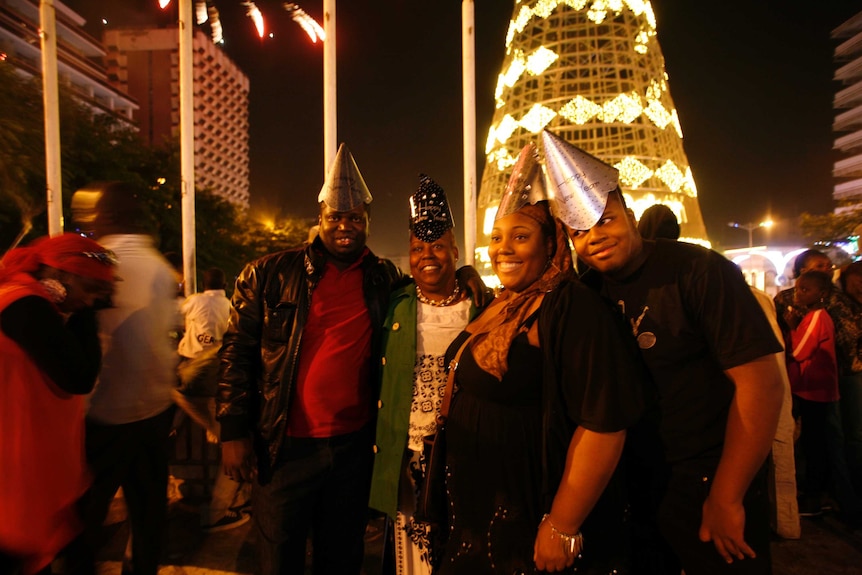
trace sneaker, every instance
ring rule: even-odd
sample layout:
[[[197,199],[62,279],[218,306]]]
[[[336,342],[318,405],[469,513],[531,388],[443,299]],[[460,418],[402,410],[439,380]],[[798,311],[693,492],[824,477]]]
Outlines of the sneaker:
[[[202,531],[206,533],[212,533],[224,531],[240,526],[246,523],[250,520],[250,515],[228,510],[222,518],[213,524],[201,527]]]
[[[234,513],[246,515],[250,515],[252,511],[252,504],[250,499],[245,502],[235,506],[230,507],[229,511]]]

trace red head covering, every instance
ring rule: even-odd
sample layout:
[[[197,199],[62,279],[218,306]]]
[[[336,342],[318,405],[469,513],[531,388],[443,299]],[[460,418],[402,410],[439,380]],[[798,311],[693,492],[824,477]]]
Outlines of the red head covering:
[[[16,273],[33,273],[43,264],[57,269],[85,277],[108,281],[114,281],[117,260],[113,253],[96,242],[80,235],[72,233],[66,233],[58,236],[39,238],[27,246],[11,250],[0,260],[0,281]]]

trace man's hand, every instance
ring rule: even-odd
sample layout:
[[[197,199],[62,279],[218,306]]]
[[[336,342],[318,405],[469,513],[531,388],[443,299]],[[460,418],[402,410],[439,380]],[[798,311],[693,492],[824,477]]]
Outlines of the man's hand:
[[[456,270],[456,279],[465,288],[472,298],[477,308],[481,309],[493,300],[493,294],[484,283],[476,270],[471,266],[464,266]]]
[[[236,481],[252,481],[257,472],[257,468],[251,438],[238,439],[240,440],[227,441],[222,443],[222,463],[224,472],[227,476]]]
[[[712,497],[708,497],[703,505],[703,517],[699,532],[700,540],[704,542],[712,541],[717,551],[727,563],[732,563],[735,558],[741,560],[748,556],[752,558],[757,556],[744,539],[745,512],[742,503],[727,504],[714,501]]]

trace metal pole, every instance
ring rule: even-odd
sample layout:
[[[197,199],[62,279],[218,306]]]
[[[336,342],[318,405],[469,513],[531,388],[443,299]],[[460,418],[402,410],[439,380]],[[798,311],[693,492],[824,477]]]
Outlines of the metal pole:
[[[40,27],[45,134],[47,211],[49,235],[54,236],[63,233],[62,208],[62,184],[58,81],[55,11],[53,0],[40,0]]]
[[[193,87],[194,82],[193,71],[193,19],[192,0],[179,0],[179,70],[181,173],[182,186],[181,193],[183,268],[185,291],[186,296],[196,293],[195,181],[194,172],[194,110]]]
[[[323,50],[324,54],[323,65],[324,100],[323,104],[324,112],[324,180],[335,157],[338,145],[337,136],[337,106],[336,83],[336,0],[324,0],[324,31],[326,35]]]
[[[462,38],[463,128],[464,190],[464,243],[465,265],[474,265],[477,230],[476,211],[476,132],[475,55],[474,0],[462,0]]]

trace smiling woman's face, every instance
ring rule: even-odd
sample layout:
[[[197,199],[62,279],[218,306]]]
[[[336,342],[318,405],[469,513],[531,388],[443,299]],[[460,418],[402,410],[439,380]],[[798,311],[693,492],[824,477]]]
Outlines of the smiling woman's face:
[[[432,296],[445,297],[453,292],[455,280],[455,266],[458,255],[458,251],[452,230],[448,230],[439,238],[431,242],[425,242],[417,238],[411,232],[409,258],[411,274],[418,287],[427,295]]]
[[[523,291],[540,278],[547,265],[553,249],[551,239],[544,234],[540,225],[535,219],[516,212],[495,221],[490,237],[489,254],[494,272],[506,289],[517,293]]]

